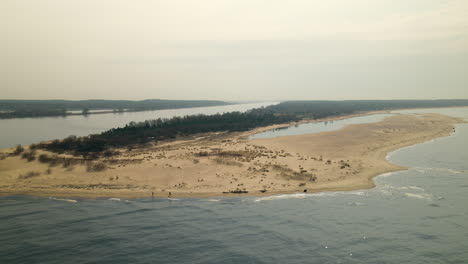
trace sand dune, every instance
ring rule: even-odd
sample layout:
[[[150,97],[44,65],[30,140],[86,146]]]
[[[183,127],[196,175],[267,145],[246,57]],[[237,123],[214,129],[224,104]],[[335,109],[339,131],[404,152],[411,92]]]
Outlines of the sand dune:
[[[388,152],[406,146],[449,135],[454,129],[454,124],[464,122],[459,119],[437,114],[399,115],[389,117],[378,123],[350,125],[336,131],[281,137],[269,139],[246,140],[247,136],[264,128],[244,133],[228,134],[214,134],[192,140],[170,142],[142,149],[122,150],[120,155],[111,158],[92,161],[81,160],[65,155],[58,155],[38,150],[35,155],[45,154],[61,161],[54,164],[49,162],[29,161],[18,156],[11,156],[12,149],[3,149],[0,164],[0,195],[20,194],[62,197],[148,197],[167,197],[169,192],[175,197],[198,197],[252,195],[256,196],[283,193],[332,191],[370,188],[374,186],[372,178],[380,174],[406,169],[386,162],[385,158]]]

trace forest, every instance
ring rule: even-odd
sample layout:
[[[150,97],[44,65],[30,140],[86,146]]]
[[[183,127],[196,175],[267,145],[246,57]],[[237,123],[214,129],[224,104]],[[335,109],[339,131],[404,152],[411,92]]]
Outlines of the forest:
[[[353,113],[360,112],[403,109],[422,108],[462,107],[464,106],[468,106],[468,100],[464,99],[447,99],[443,100],[356,100],[334,101],[287,101],[277,105],[269,107],[274,113],[292,114],[302,118],[310,118],[314,119]]]
[[[289,101],[267,107],[257,108],[243,113],[239,112],[234,112],[212,115],[196,115],[166,119],[157,119],[140,122],[132,122],[123,127],[111,129],[102,133],[79,138],[72,136],[62,140],[58,140],[48,143],[41,143],[37,147],[60,153],[65,152],[85,156],[91,153],[96,154],[103,153],[117,147],[138,147],[147,143],[174,139],[181,137],[210,132],[231,132],[246,131],[258,127],[299,121],[306,118],[315,119],[355,113],[382,110],[406,109],[411,108],[426,108],[468,106],[468,100],[362,100],[358,101]]]
[[[148,100],[135,101],[127,100],[79,100],[75,101],[69,100],[0,100],[0,119],[12,118],[31,117],[54,116],[64,116],[71,115],[70,111],[78,111],[73,114],[82,114],[84,115],[93,114],[92,110],[106,110],[117,113],[153,110],[170,109],[196,107],[217,106],[226,105],[231,104],[223,101],[203,100],[170,100],[150,99]]]

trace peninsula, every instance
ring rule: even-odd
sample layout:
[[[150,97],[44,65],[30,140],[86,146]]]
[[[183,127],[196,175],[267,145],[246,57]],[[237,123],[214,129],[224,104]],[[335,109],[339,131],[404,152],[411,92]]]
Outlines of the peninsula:
[[[396,114],[376,123],[349,125],[339,130],[319,133],[263,139],[248,140],[248,136],[278,126],[272,125],[242,131],[197,133],[196,136],[163,141],[150,140],[140,147],[124,146],[109,149],[99,156],[78,156],[66,151],[60,153],[34,145],[1,150],[0,158],[0,195],[22,194],[27,195],[77,197],[166,197],[170,194],[174,197],[191,197],[249,195],[268,195],[280,193],[334,191],[370,188],[374,186],[372,178],[383,173],[405,169],[389,163],[385,159],[388,152],[407,146],[446,136],[454,131],[454,125],[464,121],[459,119],[438,114],[410,115],[400,115]],[[288,123],[281,126],[295,124]]]

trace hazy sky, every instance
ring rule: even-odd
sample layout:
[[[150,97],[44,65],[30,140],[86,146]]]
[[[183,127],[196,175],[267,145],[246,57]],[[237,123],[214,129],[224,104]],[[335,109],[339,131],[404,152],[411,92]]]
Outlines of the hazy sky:
[[[5,99],[143,99],[152,98],[175,99],[268,100],[306,99],[395,99],[468,98],[468,0],[190,0],[0,0],[0,98]]]

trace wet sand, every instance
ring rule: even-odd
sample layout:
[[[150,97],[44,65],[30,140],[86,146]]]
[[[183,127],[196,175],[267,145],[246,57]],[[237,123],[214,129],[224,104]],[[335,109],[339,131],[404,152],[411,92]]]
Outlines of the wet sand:
[[[381,174],[406,169],[389,163],[385,159],[388,152],[407,146],[450,135],[454,130],[454,124],[463,123],[463,120],[438,114],[424,114],[422,115],[395,115],[376,123],[349,125],[339,130],[320,133],[251,140],[246,139],[249,135],[268,129],[262,128],[243,133],[215,133],[188,140],[180,140],[133,150],[121,149],[119,155],[108,158],[89,161],[67,155],[62,155],[36,150],[34,161],[28,161],[19,155],[15,156],[11,155],[14,149],[5,149],[1,151],[0,162],[0,195],[28,195],[62,197],[123,197],[127,198],[148,197],[167,197],[170,191],[172,197],[213,197],[246,195],[255,196],[285,193],[335,191],[372,188],[374,184],[372,178]],[[52,161],[38,160],[41,154],[47,155]]]

